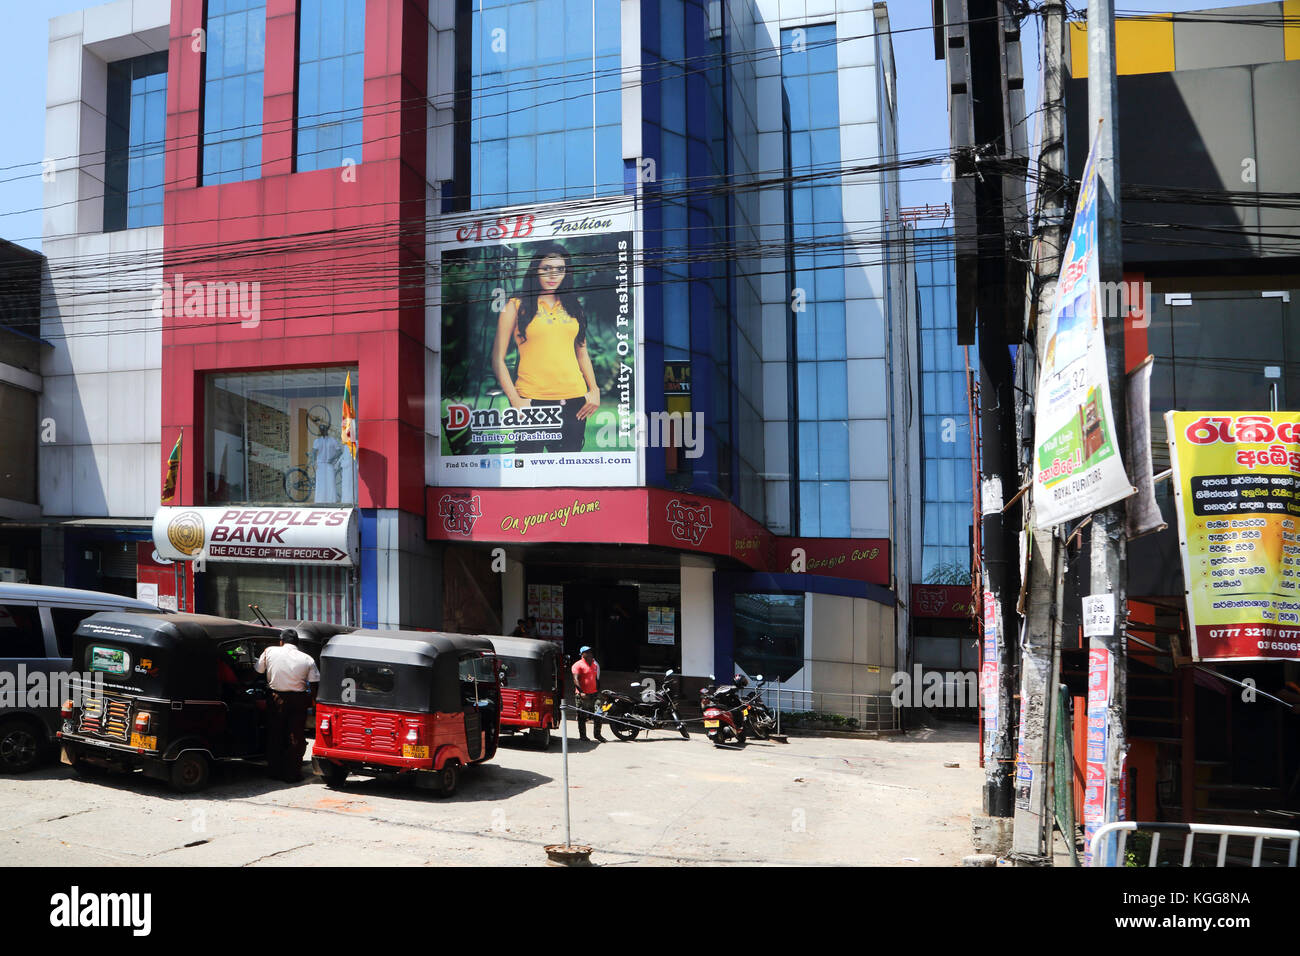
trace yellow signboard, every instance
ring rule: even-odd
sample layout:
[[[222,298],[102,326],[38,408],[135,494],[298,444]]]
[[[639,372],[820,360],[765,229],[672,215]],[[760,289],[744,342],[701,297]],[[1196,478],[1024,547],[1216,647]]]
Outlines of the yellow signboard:
[[[1224,412],[1168,412],[1165,417],[1169,436],[1193,658],[1200,660],[1300,660],[1300,479],[1300,413]]]

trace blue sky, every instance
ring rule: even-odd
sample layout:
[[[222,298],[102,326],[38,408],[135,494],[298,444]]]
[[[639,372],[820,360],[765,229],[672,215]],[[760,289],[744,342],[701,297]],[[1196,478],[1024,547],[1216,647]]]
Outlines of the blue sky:
[[[82,0],[15,0],[6,4],[4,30],[0,32],[0,89],[9,89],[4,134],[0,139],[0,237],[34,248],[40,248],[41,216],[37,210],[43,199],[38,166],[44,154],[44,97],[49,18],[92,5]],[[944,65],[934,59],[929,0],[891,0],[889,7],[896,63],[900,121],[899,150],[905,157],[941,151],[948,147]],[[938,167],[910,171],[904,174],[903,205],[938,204],[951,200],[950,187],[941,181]],[[1022,35],[1027,110],[1037,107],[1039,50],[1036,18],[1030,18]],[[1118,0],[1117,7],[1124,12],[1187,11],[1215,6],[1211,0]],[[1086,7],[1085,0],[1073,0],[1072,7]]]

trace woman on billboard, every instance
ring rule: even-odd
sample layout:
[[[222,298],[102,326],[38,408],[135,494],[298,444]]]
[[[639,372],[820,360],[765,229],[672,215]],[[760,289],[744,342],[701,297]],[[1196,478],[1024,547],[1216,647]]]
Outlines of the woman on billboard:
[[[519,296],[509,300],[499,317],[493,352],[493,368],[497,379],[512,408],[518,409],[535,405],[559,405],[562,425],[535,429],[546,437],[515,442],[515,451],[524,453],[581,451],[585,438],[586,420],[599,409],[599,390],[587,346],[587,317],[573,290],[568,251],[561,245],[553,242],[544,244],[532,255]],[[512,339],[519,356],[515,382],[511,380],[505,361]]]

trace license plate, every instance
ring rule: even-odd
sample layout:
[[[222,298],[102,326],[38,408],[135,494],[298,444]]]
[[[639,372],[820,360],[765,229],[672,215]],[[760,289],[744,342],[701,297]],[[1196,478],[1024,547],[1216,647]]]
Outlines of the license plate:
[[[704,720],[704,727],[707,729],[715,729],[719,727],[721,721],[715,720]]]
[[[540,711],[522,711],[520,716],[523,721],[538,721],[540,718]]]
[[[409,758],[423,759],[428,758],[428,745],[415,745],[403,744],[402,749],[402,757]]]
[[[140,749],[157,750],[157,739],[156,735],[145,736],[140,734],[132,733],[130,740],[130,747]]]

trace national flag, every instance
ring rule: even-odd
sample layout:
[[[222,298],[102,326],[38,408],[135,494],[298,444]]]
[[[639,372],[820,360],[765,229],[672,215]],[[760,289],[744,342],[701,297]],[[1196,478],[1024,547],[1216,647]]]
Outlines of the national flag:
[[[181,459],[181,454],[183,431],[178,437],[167,463],[167,470],[162,489],[161,502],[166,503],[172,501],[175,495],[177,482]]]
[[[350,383],[350,370],[345,380],[345,393],[342,408],[341,436],[343,443],[348,449],[355,461],[357,454],[357,428],[355,408]]]

